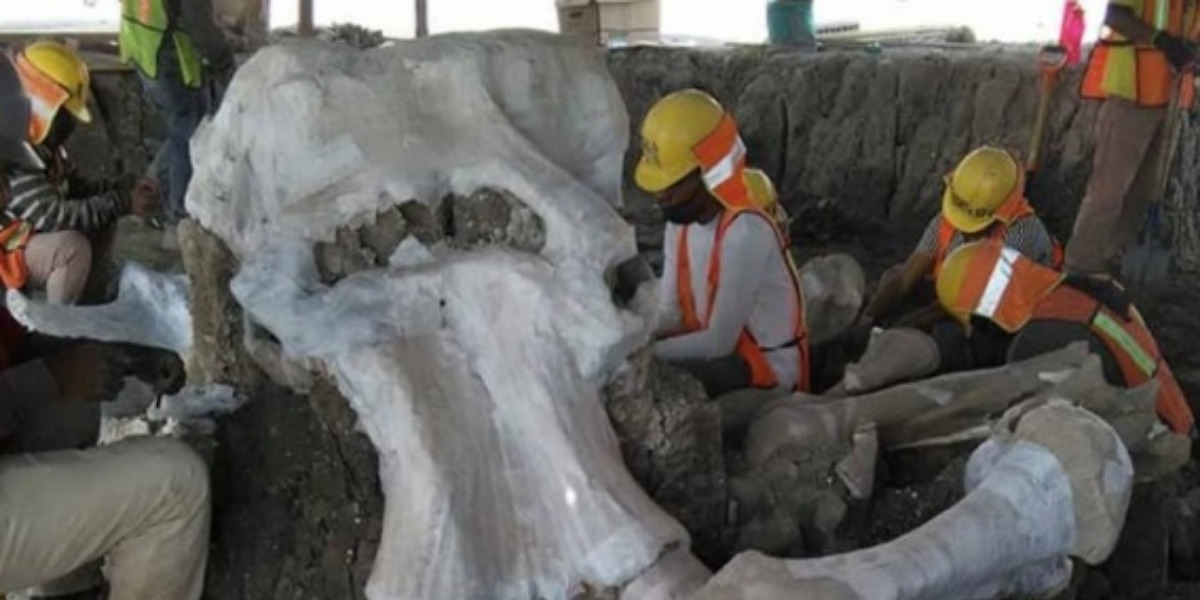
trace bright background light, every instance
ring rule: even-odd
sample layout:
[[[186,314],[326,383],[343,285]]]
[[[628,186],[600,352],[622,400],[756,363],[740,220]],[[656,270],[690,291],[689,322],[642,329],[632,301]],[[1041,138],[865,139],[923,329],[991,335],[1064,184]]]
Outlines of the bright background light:
[[[1015,41],[1045,41],[1057,37],[1063,1],[1055,0],[815,0],[817,23],[857,21],[866,29],[936,25],[971,27],[980,40]],[[662,0],[662,33],[751,43],[765,40],[765,0]],[[557,30],[557,16],[552,0],[429,0],[431,30],[435,32],[515,27]],[[119,0],[40,0],[28,1],[0,0],[0,27],[59,26],[116,27]],[[412,0],[315,0],[317,25],[352,22],[383,31],[390,36],[409,37],[414,30]],[[272,26],[293,25],[298,17],[296,0],[272,0]],[[1089,38],[1096,35],[1106,0],[1083,0],[1087,11]]]

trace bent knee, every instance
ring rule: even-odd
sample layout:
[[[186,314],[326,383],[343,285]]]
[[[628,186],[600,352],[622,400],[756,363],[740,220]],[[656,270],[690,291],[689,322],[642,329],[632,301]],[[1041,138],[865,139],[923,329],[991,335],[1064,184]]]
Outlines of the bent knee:
[[[90,265],[92,258],[92,246],[90,240],[83,234],[74,231],[60,232],[59,247],[57,253],[61,264],[84,265]]]
[[[210,491],[208,467],[198,453],[185,443],[177,439],[155,437],[132,440],[123,443],[131,465],[136,465],[141,480],[184,505],[199,503],[208,504]]]

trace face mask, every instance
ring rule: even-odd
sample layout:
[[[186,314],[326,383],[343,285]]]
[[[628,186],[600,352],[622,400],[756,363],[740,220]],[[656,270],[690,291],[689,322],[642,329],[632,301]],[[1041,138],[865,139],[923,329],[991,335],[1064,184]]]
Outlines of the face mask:
[[[691,199],[671,205],[666,205],[662,207],[665,219],[672,223],[680,225],[688,225],[697,222],[704,213],[707,205],[702,196],[698,195]]]

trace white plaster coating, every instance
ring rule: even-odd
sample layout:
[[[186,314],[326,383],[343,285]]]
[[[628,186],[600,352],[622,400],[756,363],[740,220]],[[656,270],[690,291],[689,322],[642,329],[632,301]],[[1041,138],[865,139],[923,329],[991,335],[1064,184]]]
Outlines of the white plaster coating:
[[[188,196],[188,211],[225,241],[242,263],[231,290],[252,319],[277,337],[288,357],[318,361],[333,374],[379,454],[381,484],[387,499],[383,537],[367,593],[372,600],[421,598],[561,599],[582,584],[621,587],[651,567],[667,548],[687,541],[686,531],[656,507],[626,472],[597,389],[628,354],[648,341],[649,312],[613,305],[605,274],[636,253],[633,230],[619,215],[621,168],[629,127],[621,98],[595,51],[569,39],[510,32],[432,38],[367,52],[301,43],[263,50],[240,70],[219,113],[193,140],[196,174]],[[350,275],[331,288],[318,283],[313,244],[332,239],[336,227],[366,223],[380,210],[414,198],[434,207],[447,194],[467,195],[483,187],[505,189],[541,217],[547,241],[539,256],[497,247],[468,252],[401,246],[388,268]]]

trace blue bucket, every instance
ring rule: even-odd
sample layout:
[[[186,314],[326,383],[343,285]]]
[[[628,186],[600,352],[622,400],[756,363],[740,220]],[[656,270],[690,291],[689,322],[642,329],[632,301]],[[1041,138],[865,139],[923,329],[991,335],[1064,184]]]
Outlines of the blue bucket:
[[[815,42],[815,31],[812,0],[773,0],[767,4],[767,16],[769,40],[772,45],[798,46],[813,46]]]

